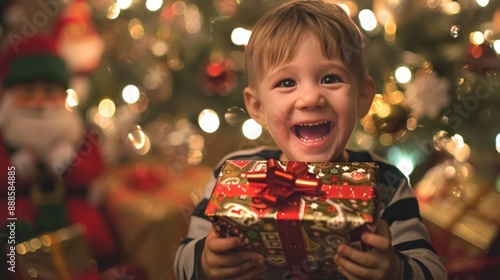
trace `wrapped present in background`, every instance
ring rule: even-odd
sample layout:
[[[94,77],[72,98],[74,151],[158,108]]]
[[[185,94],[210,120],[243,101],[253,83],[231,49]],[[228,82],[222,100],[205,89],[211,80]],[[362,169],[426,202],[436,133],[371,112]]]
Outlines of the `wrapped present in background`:
[[[373,163],[330,163],[281,162],[273,159],[268,161],[228,160],[223,166],[204,214],[212,221],[217,235],[221,237],[230,236],[238,236],[244,241],[244,246],[264,254],[269,264],[276,267],[305,268],[316,273],[329,273],[337,270],[332,258],[339,245],[347,243],[356,248],[365,249],[360,239],[362,233],[368,231],[373,232],[378,221],[379,212],[378,181],[378,167]]]
[[[57,230],[26,241],[16,245],[17,269],[19,273],[16,278],[26,280],[30,279],[51,280],[86,280],[101,279],[99,275],[96,261],[90,257],[89,251],[83,233],[82,227],[77,224]]]
[[[135,262],[143,267],[149,279],[175,279],[172,267],[177,247],[186,234],[190,216],[195,206],[201,199],[204,187],[209,181],[213,173],[210,168],[202,166],[192,166],[174,172],[165,162],[151,161],[124,165],[112,171],[105,177],[104,182],[106,193],[105,207],[121,241],[121,248],[128,259]]]
[[[498,214],[500,210],[500,195],[497,187],[492,185],[492,181],[478,175],[477,165],[469,162],[469,148],[460,136],[448,137],[446,132],[440,131],[434,136],[434,146],[437,155],[443,158],[426,171],[422,178],[414,185],[416,195],[419,201],[420,211],[423,222],[427,226],[432,243],[442,260],[448,273],[449,279],[463,280],[470,279],[498,279],[498,265],[500,265],[500,219]]]

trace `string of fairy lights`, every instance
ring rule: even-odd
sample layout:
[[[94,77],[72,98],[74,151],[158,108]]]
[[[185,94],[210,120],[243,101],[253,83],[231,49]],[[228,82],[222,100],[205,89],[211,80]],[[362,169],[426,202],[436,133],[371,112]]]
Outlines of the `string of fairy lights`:
[[[137,155],[147,155],[154,145],[163,150],[162,154],[170,160],[180,157],[188,164],[198,164],[202,162],[207,134],[216,134],[224,121],[232,127],[239,127],[245,139],[258,141],[263,134],[263,128],[247,116],[242,108],[232,106],[224,112],[209,106],[199,109],[196,125],[185,117],[160,116],[145,125],[139,125],[141,118],[152,104],[167,102],[176,96],[174,74],[183,71],[188,62],[184,54],[187,50],[175,42],[175,34],[185,33],[194,38],[189,43],[198,41],[211,27],[204,26],[208,16],[204,5],[195,1],[175,1],[153,0],[142,1],[128,0],[104,1],[95,0],[90,2],[94,7],[95,12],[104,16],[112,28],[113,36],[128,36],[132,41],[154,57],[161,58],[164,64],[153,64],[144,72],[142,81],[128,83],[121,88],[117,97],[104,96],[96,105],[89,108],[86,114],[88,120],[98,125],[109,140],[109,157],[120,150],[115,144],[122,141]],[[353,144],[372,151],[377,145],[390,148],[389,159],[408,175],[423,158],[410,158],[398,151],[398,147],[392,148],[392,144],[406,141],[411,133],[421,126],[422,119],[447,118],[439,114],[456,98],[460,99],[458,90],[463,88],[459,81],[450,81],[436,74],[433,63],[421,55],[404,52],[399,64],[383,75],[381,91],[376,95],[371,111],[361,122],[361,130],[356,131],[353,137]],[[496,4],[488,0],[428,0],[410,4],[406,1],[396,0],[353,1],[329,0],[341,5],[358,24],[368,38],[382,37],[385,45],[392,46],[397,42],[400,29],[411,17],[415,7],[410,5],[419,5],[417,12],[424,10],[448,16],[458,16],[466,11],[484,9]],[[234,27],[224,39],[234,45],[233,51],[226,51],[215,48],[208,54],[208,63],[204,69],[206,79],[202,81],[207,95],[230,96],[239,83],[237,74],[243,72],[243,49],[251,34],[251,28],[243,25]],[[498,27],[500,16],[498,11],[493,18],[483,19],[477,30],[464,35],[464,28],[458,24],[446,26],[449,38],[454,39],[468,37],[468,43],[473,47],[488,45],[497,57],[500,52],[500,39]],[[214,24],[219,20],[234,17],[245,7],[245,0],[214,0],[212,6],[220,16],[209,21]],[[458,133],[448,139],[457,149],[448,151],[464,160],[468,159],[471,149]],[[152,32],[143,17],[130,17],[129,9],[143,9],[142,15],[147,18],[149,12],[160,18],[159,23]],[[73,94],[68,94],[68,107],[76,107],[79,98]],[[500,130],[492,141],[496,151],[500,154]],[[496,69],[484,74],[486,80],[496,80]],[[447,92],[457,87],[456,97],[451,98]],[[466,84],[468,76],[456,78]],[[434,96],[425,96],[424,87]]]

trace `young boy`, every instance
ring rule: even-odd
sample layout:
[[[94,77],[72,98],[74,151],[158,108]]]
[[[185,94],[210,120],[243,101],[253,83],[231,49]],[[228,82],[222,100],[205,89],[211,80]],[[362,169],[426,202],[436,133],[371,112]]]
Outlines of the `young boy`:
[[[375,161],[379,166],[379,184],[382,208],[380,225],[375,234],[365,233],[361,240],[374,249],[364,253],[347,245],[340,245],[333,260],[338,266],[339,272],[350,279],[446,279],[446,273],[429,240],[428,234],[420,219],[418,205],[406,178],[400,171],[367,152],[356,152],[344,149],[358,120],[368,113],[375,91],[373,80],[368,75],[362,51],[362,35],[357,27],[339,6],[319,1],[299,1],[286,4],[265,14],[256,24],[246,50],[246,59],[249,85],[244,91],[245,104],[250,116],[269,131],[279,148],[273,149],[264,147],[232,153],[222,160],[215,172],[217,176],[225,159],[244,159],[265,160],[273,158],[285,161],[308,161],[312,162],[331,161]],[[240,243],[238,238],[216,238],[210,223],[203,215],[214,181],[208,187],[204,199],[193,213],[188,236],[178,249],[175,269],[178,279],[253,279],[257,278],[276,279],[305,279],[286,271],[273,270],[264,264],[265,257],[253,251],[239,250]],[[310,277],[306,279],[328,279],[329,275]]]

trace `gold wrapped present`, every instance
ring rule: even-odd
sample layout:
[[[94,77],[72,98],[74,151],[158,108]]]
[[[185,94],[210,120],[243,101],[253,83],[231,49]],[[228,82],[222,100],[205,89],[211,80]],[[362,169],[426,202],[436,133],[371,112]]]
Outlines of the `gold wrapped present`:
[[[212,175],[212,170],[203,166],[191,167],[175,172],[171,171],[168,165],[160,162],[142,162],[123,166],[113,171],[105,180],[106,192],[106,209],[121,240],[121,246],[127,258],[137,263],[143,267],[149,279],[174,279],[173,266],[176,249],[186,234],[190,216],[195,206],[201,198],[203,190]]]
[[[82,227],[76,224],[26,241],[16,245],[17,261],[18,269],[23,279],[58,280],[71,280],[76,279],[81,275],[97,271],[97,265],[94,259],[90,257],[86,241],[84,236]]]

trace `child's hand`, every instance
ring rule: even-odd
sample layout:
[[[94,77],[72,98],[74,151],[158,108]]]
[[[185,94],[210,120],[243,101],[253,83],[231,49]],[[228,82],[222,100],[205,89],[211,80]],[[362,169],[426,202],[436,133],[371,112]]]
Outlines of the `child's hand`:
[[[391,237],[388,225],[384,220],[380,220],[378,234],[366,233],[362,234],[362,241],[373,248],[369,252],[365,252],[357,250],[347,245],[343,245],[339,246],[337,253],[334,257],[334,261],[339,267],[339,272],[349,279],[395,279],[400,279],[400,259],[393,251],[391,243]]]
[[[238,248],[241,244],[239,238],[235,237],[227,238],[217,238],[213,230],[212,230],[206,239],[204,249],[201,258],[201,262],[202,268],[199,269],[204,275],[203,279],[254,279],[258,278],[260,274],[266,271],[268,267],[264,264],[265,258],[261,254],[247,250],[241,250]]]

